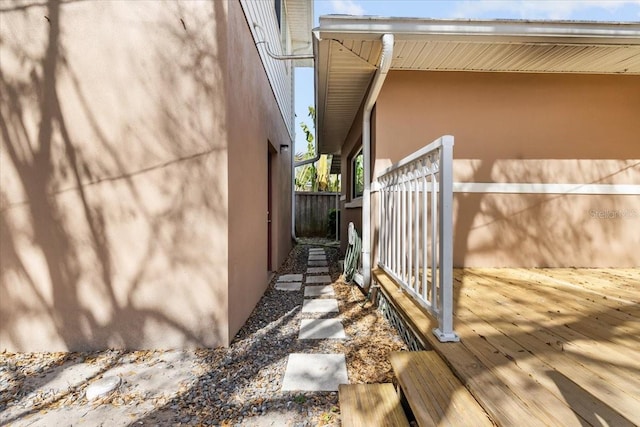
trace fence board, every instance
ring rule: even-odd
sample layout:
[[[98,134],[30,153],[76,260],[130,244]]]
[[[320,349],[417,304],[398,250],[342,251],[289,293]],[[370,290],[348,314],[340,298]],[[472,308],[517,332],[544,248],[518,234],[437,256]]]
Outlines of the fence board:
[[[295,204],[296,202],[295,213],[296,235],[300,237],[326,237],[328,233],[329,214],[331,210],[336,208],[340,193],[318,192],[295,192]]]

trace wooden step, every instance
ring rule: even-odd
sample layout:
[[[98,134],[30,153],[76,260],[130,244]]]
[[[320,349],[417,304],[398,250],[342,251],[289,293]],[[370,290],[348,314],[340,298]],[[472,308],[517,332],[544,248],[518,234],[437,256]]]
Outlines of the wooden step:
[[[483,409],[434,350],[413,352],[393,352],[390,356],[391,364],[404,396],[408,403],[419,426],[492,426],[493,424]]]
[[[346,427],[351,426],[373,427],[382,426],[409,426],[409,422],[402,408],[399,397],[395,390],[393,385],[389,383],[383,384],[345,384],[339,385],[339,397],[342,426]]]

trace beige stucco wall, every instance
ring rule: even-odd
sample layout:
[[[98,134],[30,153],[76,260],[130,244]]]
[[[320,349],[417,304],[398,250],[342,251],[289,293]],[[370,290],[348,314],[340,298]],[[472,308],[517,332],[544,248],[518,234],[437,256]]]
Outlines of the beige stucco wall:
[[[358,200],[352,197],[353,180],[352,177],[352,160],[359,151],[362,144],[362,108],[356,115],[353,124],[341,149],[341,192],[340,209],[341,213],[340,232],[341,252],[345,254],[348,243],[348,227],[349,223],[353,223],[360,236],[362,232],[362,217],[361,198]]]
[[[468,182],[640,184],[640,76],[423,72],[396,72],[389,73],[377,102],[375,167],[377,172],[444,134],[455,136],[455,181]],[[458,266],[555,266],[618,267],[640,266],[640,196],[595,195],[455,194],[454,221],[454,263]],[[619,212],[612,218],[601,218],[601,213],[612,212]]]
[[[2,141],[0,163],[1,194],[0,207],[0,348],[19,351],[100,349],[109,347],[156,348],[215,346],[228,343],[231,334],[227,324],[229,254],[226,236],[232,234],[227,225],[229,198],[227,169],[238,123],[225,111],[235,83],[229,75],[226,50],[231,32],[225,19],[230,10],[228,2],[192,1],[179,3],[150,1],[112,2],[72,2],[61,7],[58,37],[55,13],[42,7],[2,13],[0,27]],[[59,49],[44,55],[50,39],[58,38]],[[52,123],[49,137],[46,123]]]
[[[246,20],[239,5],[235,2],[230,5],[228,51],[232,53],[229,57],[229,147],[229,305],[229,337],[233,336],[241,327],[268,286],[267,267],[268,153],[272,152],[272,213],[271,269],[276,270],[284,260],[292,247],[291,230],[291,178],[290,169],[292,142],[261,63]],[[290,150],[281,152],[280,145],[288,145]]]

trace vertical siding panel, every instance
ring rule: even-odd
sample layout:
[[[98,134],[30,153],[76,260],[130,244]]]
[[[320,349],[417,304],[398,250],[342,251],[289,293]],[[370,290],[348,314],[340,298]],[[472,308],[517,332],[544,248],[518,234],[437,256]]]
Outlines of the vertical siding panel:
[[[264,46],[258,46],[257,49],[276,99],[290,136],[294,140],[293,97],[293,75],[290,61],[278,61],[268,56]],[[276,18],[273,1],[257,1],[241,0],[241,4],[245,14],[251,32],[255,41],[266,39],[272,52],[279,54],[285,54],[281,46],[280,32]],[[257,32],[252,23],[258,24],[262,28],[262,32]],[[284,7],[281,13],[285,13]]]

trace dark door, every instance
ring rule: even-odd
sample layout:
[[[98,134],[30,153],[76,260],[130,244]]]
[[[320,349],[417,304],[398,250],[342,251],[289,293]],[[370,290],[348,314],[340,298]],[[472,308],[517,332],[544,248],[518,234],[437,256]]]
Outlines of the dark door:
[[[267,175],[268,173],[267,182],[267,248],[267,270],[272,272],[272,170],[273,154],[269,149],[268,154],[267,163]]]

